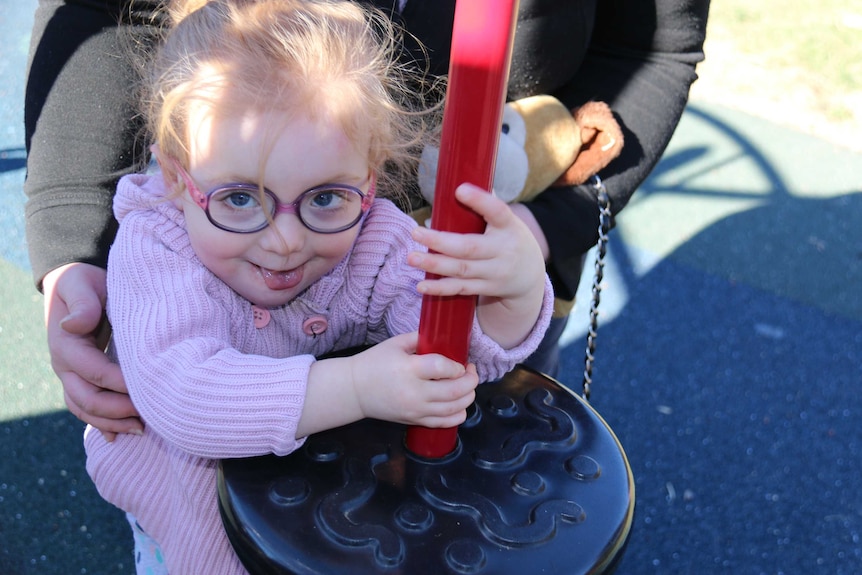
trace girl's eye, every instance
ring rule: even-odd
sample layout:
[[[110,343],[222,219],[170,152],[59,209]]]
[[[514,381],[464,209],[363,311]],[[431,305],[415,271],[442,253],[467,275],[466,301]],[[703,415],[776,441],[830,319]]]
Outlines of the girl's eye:
[[[323,210],[336,209],[340,207],[344,200],[344,193],[336,190],[327,190],[310,194],[306,201],[310,208]]]
[[[251,209],[259,207],[259,200],[255,195],[247,191],[241,190],[226,190],[223,194],[218,194],[217,201],[224,203],[226,207],[237,209]]]
[[[226,200],[230,205],[234,207],[241,208],[248,207],[253,204],[256,203],[252,197],[248,193],[242,192],[238,192],[236,193],[232,193]]]

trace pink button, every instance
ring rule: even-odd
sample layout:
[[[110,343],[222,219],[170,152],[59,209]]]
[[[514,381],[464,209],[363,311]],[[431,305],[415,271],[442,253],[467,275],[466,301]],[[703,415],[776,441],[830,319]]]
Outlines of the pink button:
[[[323,333],[328,328],[328,321],[324,316],[316,315],[318,316],[313,316],[305,320],[302,325],[303,332],[308,335],[315,336]]]
[[[259,329],[265,327],[269,324],[271,318],[271,314],[268,310],[261,308],[257,306],[252,306],[254,326]]]

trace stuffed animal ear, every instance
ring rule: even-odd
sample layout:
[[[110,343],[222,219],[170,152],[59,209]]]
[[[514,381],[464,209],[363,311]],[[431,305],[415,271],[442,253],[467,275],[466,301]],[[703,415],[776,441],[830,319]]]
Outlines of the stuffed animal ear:
[[[560,177],[554,185],[575,185],[583,183],[596,174],[620,154],[623,146],[623,134],[621,129],[608,105],[603,102],[589,102],[573,111],[574,118],[581,130],[582,145],[579,153],[573,164]]]

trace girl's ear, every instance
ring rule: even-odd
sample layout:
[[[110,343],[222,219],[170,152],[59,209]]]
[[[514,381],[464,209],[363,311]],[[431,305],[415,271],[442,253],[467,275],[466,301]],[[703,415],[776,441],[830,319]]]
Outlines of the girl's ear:
[[[149,149],[157,162],[165,184],[166,188],[175,193],[180,193],[183,189],[183,183],[181,177],[177,171],[175,162],[163,155],[158,144],[152,144]]]
[[[158,144],[154,143],[150,147],[151,154],[155,159],[164,178],[166,184],[170,185],[170,183],[176,180],[177,174],[172,162],[163,156]]]

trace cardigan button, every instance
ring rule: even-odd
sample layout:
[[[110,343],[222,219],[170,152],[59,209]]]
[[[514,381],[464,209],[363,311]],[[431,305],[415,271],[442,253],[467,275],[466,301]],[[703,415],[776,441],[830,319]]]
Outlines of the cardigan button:
[[[316,315],[305,320],[302,325],[302,329],[305,334],[311,336],[316,336],[322,334],[328,328],[328,321],[324,316]]]
[[[254,326],[259,329],[266,327],[269,323],[271,319],[271,314],[267,309],[261,308],[257,306],[252,306],[253,320]]]

